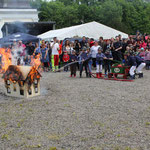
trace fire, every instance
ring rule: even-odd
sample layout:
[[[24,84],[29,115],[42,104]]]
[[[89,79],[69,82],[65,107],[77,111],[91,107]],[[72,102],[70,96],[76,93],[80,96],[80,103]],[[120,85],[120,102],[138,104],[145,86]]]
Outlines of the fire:
[[[41,62],[40,58],[40,54],[39,54],[35,56],[31,56],[31,61],[30,65],[34,67],[36,67],[34,68],[40,70]]]
[[[17,82],[26,81],[30,84],[31,84],[36,80],[40,79],[41,75],[38,70],[34,67],[28,67],[31,69],[27,71],[27,73],[20,72],[22,71],[19,69],[21,67],[24,71],[24,69],[27,70],[22,66],[20,66],[10,65],[7,70],[4,74],[3,77],[6,82],[8,80],[12,82]]]
[[[12,63],[12,57],[15,57],[11,54],[11,50],[9,49],[0,48],[0,73],[5,73],[9,66],[12,65],[13,61]],[[41,70],[42,72],[41,67],[40,54],[39,54],[35,56],[33,56],[35,55],[31,56],[30,60],[31,59],[30,65],[34,67],[36,68],[34,69],[38,69],[41,73]]]
[[[0,73],[4,73],[8,68],[10,64],[11,65],[12,64],[11,59],[11,50],[9,49],[0,48],[0,54],[1,60],[0,65],[1,65],[0,69]]]
[[[27,80],[32,84],[33,83],[36,78],[36,80],[40,79],[41,76],[35,67],[32,67],[31,71],[30,72],[27,77]]]
[[[4,77],[5,80],[9,80],[13,82],[15,81],[19,81],[23,80],[23,76],[21,72],[20,71],[17,66],[10,65],[9,68],[10,69],[6,71]]]
[[[40,79],[41,75],[38,70],[34,67],[30,66],[22,66],[10,65],[6,71],[3,75],[3,78],[5,83],[6,91],[6,95],[16,97],[31,97],[35,96],[40,95]]]

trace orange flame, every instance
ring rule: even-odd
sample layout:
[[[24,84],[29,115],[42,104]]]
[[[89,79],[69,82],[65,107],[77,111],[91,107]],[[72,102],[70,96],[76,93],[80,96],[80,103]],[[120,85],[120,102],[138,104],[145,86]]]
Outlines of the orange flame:
[[[1,64],[0,72],[2,73],[6,72],[6,71],[10,64],[11,65],[12,64],[11,59],[11,50],[9,49],[5,50],[7,49],[1,48],[0,49],[0,53],[1,59],[0,66]]]
[[[31,61],[30,65],[34,67],[36,67],[34,68],[40,70],[41,65],[40,54],[39,54],[35,56],[31,56]]]
[[[32,83],[33,83],[35,79],[40,79],[41,76],[35,67],[32,67],[32,68],[29,74],[28,75],[27,79]]]

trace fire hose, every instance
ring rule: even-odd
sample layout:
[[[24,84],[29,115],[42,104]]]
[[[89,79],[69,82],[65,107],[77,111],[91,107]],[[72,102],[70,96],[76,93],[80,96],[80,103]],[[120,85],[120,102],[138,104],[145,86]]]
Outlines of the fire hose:
[[[75,61],[70,63],[69,63],[65,65],[57,70],[55,71],[58,72],[62,70],[64,70],[64,68],[77,63],[82,62],[80,61]]]
[[[90,60],[89,58],[83,61],[76,61],[69,63],[57,70],[55,71],[58,72],[64,69],[64,68],[76,63],[83,63]],[[109,80],[122,81],[126,81],[131,82],[134,80],[126,79],[119,79],[115,77],[116,78],[106,78],[102,77],[101,79]],[[106,59],[104,60],[109,60],[116,63],[120,64],[124,64],[122,62],[117,60]],[[94,78],[98,78],[96,76],[96,73],[89,72],[89,75]],[[88,69],[89,71],[89,68],[87,64]]]
[[[92,58],[89,58],[83,61],[79,60],[81,61],[75,61],[67,64],[55,71],[58,72],[64,69],[64,68],[74,64],[82,62],[83,63],[90,60]],[[110,60],[110,61],[122,64],[122,62],[120,61],[108,59],[104,59],[106,60]]]

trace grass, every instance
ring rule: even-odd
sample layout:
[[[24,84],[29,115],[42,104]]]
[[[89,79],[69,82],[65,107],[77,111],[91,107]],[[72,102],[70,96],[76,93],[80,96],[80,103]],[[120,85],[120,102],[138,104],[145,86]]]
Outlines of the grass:
[[[146,126],[150,126],[150,122],[146,122],[145,124]]]
[[[61,136],[56,134],[51,134],[53,135],[49,135],[46,137],[50,140],[55,141],[59,141],[61,138]]]
[[[3,134],[1,137],[2,140],[9,140],[10,138],[8,134]]]
[[[49,150],[57,150],[57,148],[55,147],[50,147]]]

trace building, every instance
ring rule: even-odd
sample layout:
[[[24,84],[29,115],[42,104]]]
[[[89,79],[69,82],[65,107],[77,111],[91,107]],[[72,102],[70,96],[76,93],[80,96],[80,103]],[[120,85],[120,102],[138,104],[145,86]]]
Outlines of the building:
[[[43,33],[47,32],[47,31],[55,29],[55,22],[51,22],[53,21],[49,22],[6,22],[1,29],[2,31],[2,33],[4,37],[11,34],[19,32],[22,33],[30,34],[36,36]]]
[[[37,35],[53,29],[55,28],[55,22],[49,22],[39,23],[38,20],[38,11],[35,9],[33,9],[31,8],[29,0],[0,0],[0,38],[1,38],[10,34],[18,32],[29,33],[27,34]]]

